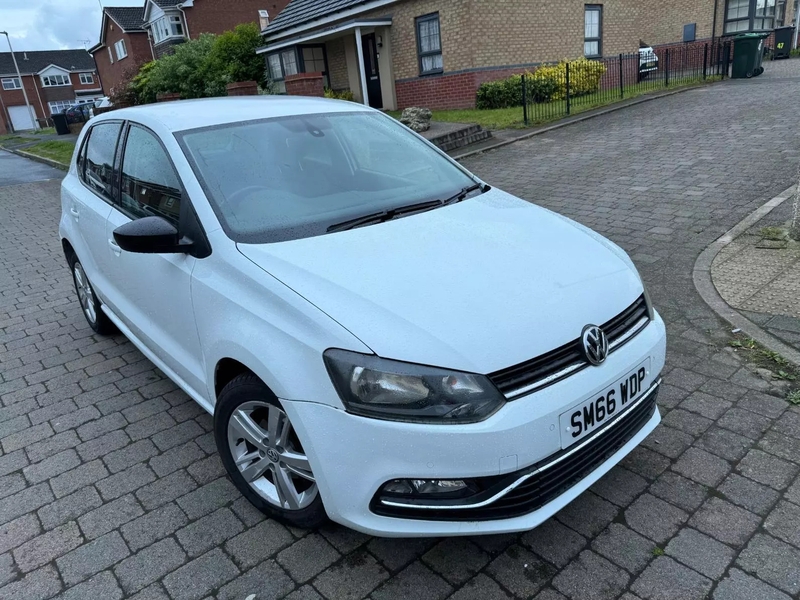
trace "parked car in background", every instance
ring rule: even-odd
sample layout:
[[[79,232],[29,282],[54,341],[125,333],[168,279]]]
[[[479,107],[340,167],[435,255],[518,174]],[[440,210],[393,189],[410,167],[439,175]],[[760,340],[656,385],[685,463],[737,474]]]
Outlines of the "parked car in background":
[[[63,113],[67,118],[69,124],[86,122],[93,116],[92,103],[86,102],[88,103],[82,103],[76,104],[64,110]]]
[[[242,494],[269,516],[299,527],[316,527],[328,518],[366,533],[390,536],[435,536],[497,533],[532,529],[571,502],[638,445],[660,422],[656,399],[665,362],[665,329],[631,260],[621,248],[582,225],[492,187],[389,116],[353,103],[322,99],[270,96],[193,100],[126,108],[99,115],[82,131],[70,169],[62,184],[60,235],[85,320],[99,334],[120,330],[159,368],[214,417],[214,436],[224,467]]]
[[[641,80],[647,78],[649,74],[658,71],[659,59],[652,47],[640,40],[639,55],[639,79]]]
[[[112,103],[107,95],[103,97],[96,99],[94,102],[94,108],[104,108],[111,107]]]

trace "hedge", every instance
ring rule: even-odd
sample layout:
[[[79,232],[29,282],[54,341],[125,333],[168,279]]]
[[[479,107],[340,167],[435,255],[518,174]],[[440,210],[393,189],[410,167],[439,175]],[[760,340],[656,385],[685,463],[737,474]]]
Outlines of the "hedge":
[[[532,72],[526,72],[526,89],[528,101],[540,103],[566,99],[566,65],[569,64],[570,74],[570,93],[572,97],[590,94],[598,91],[601,79],[607,68],[603,63],[582,58],[571,61],[562,61],[556,64],[543,66]],[[476,108],[481,109],[489,109],[504,108],[522,105],[522,75],[513,75],[505,79],[482,84],[477,91]]]

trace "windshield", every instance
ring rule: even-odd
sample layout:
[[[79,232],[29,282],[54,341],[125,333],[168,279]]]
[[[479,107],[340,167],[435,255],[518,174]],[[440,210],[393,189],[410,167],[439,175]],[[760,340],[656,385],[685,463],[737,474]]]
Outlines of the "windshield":
[[[258,243],[275,242],[325,234],[329,227],[358,218],[427,201],[445,199],[476,183],[467,173],[443,157],[391,118],[378,113],[358,112],[284,117],[185,131],[177,136],[191,165],[228,236],[237,242]]]

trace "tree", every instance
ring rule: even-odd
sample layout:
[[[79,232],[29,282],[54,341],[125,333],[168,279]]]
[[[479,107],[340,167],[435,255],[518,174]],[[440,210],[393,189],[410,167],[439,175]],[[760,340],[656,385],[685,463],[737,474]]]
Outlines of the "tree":
[[[256,81],[262,88],[266,88],[268,83],[264,58],[255,51],[264,44],[258,26],[254,23],[239,24],[232,30],[219,35],[215,40],[209,58],[211,71],[218,77],[227,83],[241,81]]]
[[[160,93],[178,93],[185,99],[226,95],[226,85],[230,82],[255,80],[263,88],[268,84],[264,59],[254,51],[263,44],[260,32],[255,22],[240,25],[221,35],[203,34],[198,38],[175,46],[173,53],[144,65],[126,88],[138,104],[155,102]]]
[[[173,53],[147,64],[134,79],[134,85],[139,92],[140,102],[154,102],[159,93],[179,93],[182,98],[199,98],[224,94],[224,84],[219,81],[210,68],[210,56],[216,36],[209,34],[201,34],[199,38],[176,45]]]

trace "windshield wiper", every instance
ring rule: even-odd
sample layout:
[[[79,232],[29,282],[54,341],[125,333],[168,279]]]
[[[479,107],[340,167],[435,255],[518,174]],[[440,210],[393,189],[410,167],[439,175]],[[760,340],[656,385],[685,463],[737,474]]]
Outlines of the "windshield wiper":
[[[474,184],[463,188],[458,192],[452,196],[442,201],[443,205],[451,204],[459,202],[465,199],[467,195],[474,191],[479,190],[484,191],[483,184],[479,183]]]
[[[443,202],[439,200],[433,200],[396,208],[367,215],[353,219],[329,226],[326,231],[330,233],[352,229],[362,226],[380,223],[391,220],[399,216],[403,216],[428,210],[441,206]]]

